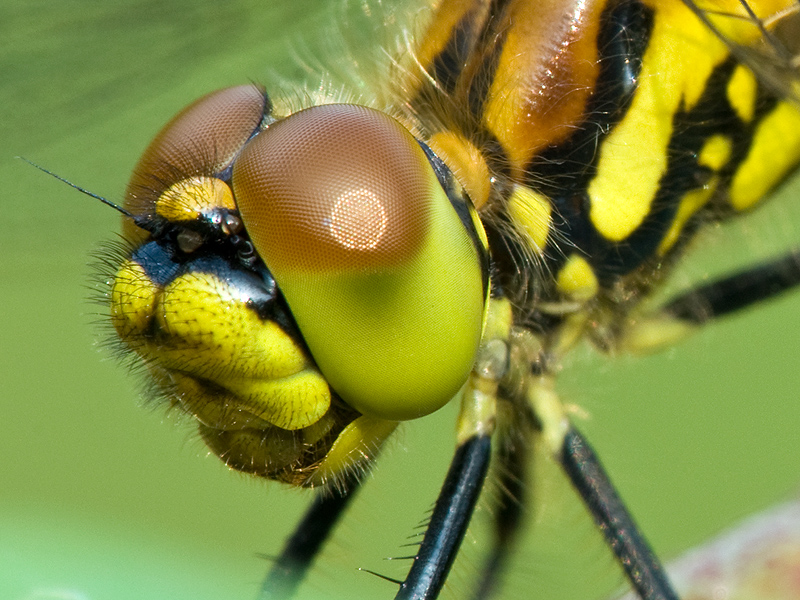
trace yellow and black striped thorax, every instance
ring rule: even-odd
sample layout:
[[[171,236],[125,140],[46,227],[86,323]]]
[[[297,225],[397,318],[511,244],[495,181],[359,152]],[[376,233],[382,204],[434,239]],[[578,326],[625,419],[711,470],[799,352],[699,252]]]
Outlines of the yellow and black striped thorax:
[[[646,288],[658,270],[687,242],[700,224],[748,209],[786,176],[800,158],[800,117],[794,105],[782,100],[736,57],[735,48],[758,48],[764,33],[738,1],[723,0],[694,8],[711,20],[712,28],[681,0],[568,0],[562,3],[533,0],[453,1],[441,5],[414,58],[422,73],[409,69],[410,105],[435,150],[445,156],[470,193],[484,221],[496,270],[495,282],[535,314],[539,305],[566,300],[586,301],[628,284]],[[792,3],[782,0],[752,3],[757,17],[772,16]]]

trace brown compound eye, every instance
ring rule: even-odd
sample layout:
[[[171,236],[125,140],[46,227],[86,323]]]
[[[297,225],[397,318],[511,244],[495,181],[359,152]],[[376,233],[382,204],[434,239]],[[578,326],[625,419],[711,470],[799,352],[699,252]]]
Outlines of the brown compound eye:
[[[416,418],[440,408],[456,394],[470,371],[480,338],[485,294],[480,256],[418,141],[399,122],[378,111],[356,105],[323,105],[301,111],[267,127],[247,144],[233,166],[232,182],[235,199],[250,239],[275,278],[322,373],[343,399],[363,414],[391,421]]]
[[[430,206],[441,189],[435,184],[428,161],[413,136],[391,117],[377,111],[354,105],[322,105],[296,113],[261,132],[243,151],[234,168],[235,195],[252,240],[272,269],[285,265],[309,271],[379,269],[405,261],[416,254],[426,235],[430,217]]]
[[[268,101],[263,89],[254,85],[245,85],[218,90],[199,99],[181,111],[159,132],[144,152],[135,168],[126,192],[125,207],[134,215],[147,215],[155,213],[155,204],[161,194],[179,181],[200,175],[212,175],[226,168],[259,126],[267,109]],[[123,230],[125,234],[139,240],[144,235],[126,218]]]

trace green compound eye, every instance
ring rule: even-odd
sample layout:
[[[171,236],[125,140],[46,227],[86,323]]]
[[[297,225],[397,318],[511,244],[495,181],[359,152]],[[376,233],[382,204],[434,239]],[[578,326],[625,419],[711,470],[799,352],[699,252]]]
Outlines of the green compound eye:
[[[335,392],[362,414],[389,420],[413,419],[431,413],[447,403],[466,381],[480,341],[486,296],[481,257],[416,139],[398,122],[378,111],[353,105],[324,105],[301,111],[269,127],[247,144],[233,167],[233,188],[242,219],[255,247],[277,281],[318,366]]]

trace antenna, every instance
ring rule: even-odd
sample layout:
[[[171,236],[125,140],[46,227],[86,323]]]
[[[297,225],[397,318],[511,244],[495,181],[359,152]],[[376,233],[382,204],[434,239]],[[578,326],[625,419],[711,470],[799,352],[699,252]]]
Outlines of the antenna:
[[[88,196],[98,200],[122,214],[132,219],[137,220],[129,211],[105,198],[77,185],[49,170],[21,156],[17,156],[16,158],[20,159],[39,170],[66,184],[72,188]]]

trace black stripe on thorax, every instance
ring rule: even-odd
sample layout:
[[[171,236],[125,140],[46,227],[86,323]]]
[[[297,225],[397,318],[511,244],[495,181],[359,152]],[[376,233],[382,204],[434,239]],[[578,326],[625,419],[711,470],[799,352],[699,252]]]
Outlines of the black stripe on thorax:
[[[497,44],[495,27],[500,22],[511,0],[490,0],[485,16],[481,21],[481,13],[485,10],[482,2],[476,2],[453,29],[449,38],[443,49],[432,61],[429,73],[443,92],[450,94],[454,92],[465,68],[478,56],[484,57],[488,45],[497,45],[502,50],[502,42]],[[488,53],[490,63],[493,51]]]

